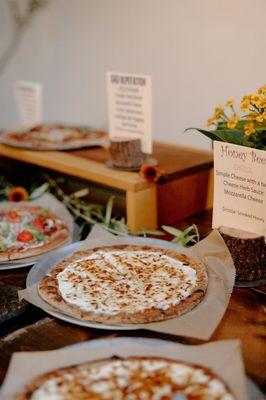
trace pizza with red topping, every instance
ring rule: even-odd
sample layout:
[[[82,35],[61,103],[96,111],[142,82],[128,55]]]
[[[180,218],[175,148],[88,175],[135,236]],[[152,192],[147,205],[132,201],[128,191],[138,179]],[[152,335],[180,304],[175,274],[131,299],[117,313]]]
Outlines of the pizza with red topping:
[[[94,131],[86,127],[81,127],[59,124],[44,124],[29,128],[13,131],[4,131],[0,137],[1,142],[7,144],[17,147],[32,148],[42,150],[78,148],[99,145],[104,145],[106,140],[106,135],[104,132]]]
[[[203,299],[207,289],[208,279],[205,267],[185,255],[170,249],[146,246],[126,245],[100,247],[74,253],[71,257],[62,261],[44,276],[39,285],[39,294],[47,302],[61,312],[79,319],[109,324],[139,324],[164,320],[178,316],[190,311]]]
[[[28,386],[24,392],[16,396],[13,400],[75,400],[79,399],[96,400],[178,400],[236,400],[226,383],[210,369],[203,366],[165,358],[147,357],[131,357],[123,359],[117,358],[85,363],[70,367],[50,372],[36,379]]]
[[[69,230],[64,222],[57,216],[49,211],[51,210],[36,206],[22,206],[18,205],[11,208],[4,208],[0,210],[0,262],[5,262],[9,260],[15,260],[38,255],[57,247],[67,240],[70,236]]]

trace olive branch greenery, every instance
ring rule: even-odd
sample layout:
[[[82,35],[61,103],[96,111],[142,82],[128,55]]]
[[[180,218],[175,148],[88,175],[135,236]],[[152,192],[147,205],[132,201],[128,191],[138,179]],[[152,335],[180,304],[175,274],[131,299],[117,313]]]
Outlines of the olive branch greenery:
[[[45,182],[36,187],[36,183],[32,185],[28,195],[30,200],[36,199],[45,193],[49,191],[59,199],[71,213],[79,226],[79,234],[81,238],[86,237],[93,225],[98,224],[111,233],[121,236],[139,236],[146,237],[147,235],[156,236],[163,236],[167,233],[173,236],[171,241],[184,247],[188,247],[198,242],[200,239],[199,233],[196,225],[189,226],[182,230],[169,226],[163,225],[161,230],[140,229],[135,231],[130,230],[127,225],[124,217],[118,218],[113,216],[113,212],[115,196],[110,196],[105,206],[88,202],[86,198],[90,192],[89,188],[83,188],[70,194],[66,193],[62,188],[65,179],[61,177],[55,178],[45,173],[41,176]],[[15,186],[4,177],[0,177],[0,200],[4,201],[8,199],[8,195],[12,189],[22,189]]]

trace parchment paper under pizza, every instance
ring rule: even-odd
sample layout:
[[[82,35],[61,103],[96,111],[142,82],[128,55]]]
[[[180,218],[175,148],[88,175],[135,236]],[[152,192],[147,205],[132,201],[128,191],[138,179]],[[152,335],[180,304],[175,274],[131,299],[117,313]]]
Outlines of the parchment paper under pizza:
[[[228,386],[210,369],[200,365],[158,357],[130,357],[126,358],[113,358],[80,364],[67,368],[52,371],[32,381],[23,392],[15,396],[12,400],[76,400],[80,399],[89,400],[203,400],[236,400]]]
[[[207,289],[208,276],[205,267],[201,264],[197,263],[187,256],[174,250],[145,246],[122,245],[100,247],[78,252],[56,265],[41,281],[39,285],[39,293],[44,300],[62,312],[80,319],[104,323],[121,323],[138,324],[164,320],[184,314],[194,308],[202,300]]]
[[[99,145],[100,146],[106,146],[107,135],[103,132],[93,130],[86,127],[80,127],[61,124],[43,124],[38,126],[22,129],[4,131],[0,136],[0,142],[17,147],[40,150],[65,150]]]

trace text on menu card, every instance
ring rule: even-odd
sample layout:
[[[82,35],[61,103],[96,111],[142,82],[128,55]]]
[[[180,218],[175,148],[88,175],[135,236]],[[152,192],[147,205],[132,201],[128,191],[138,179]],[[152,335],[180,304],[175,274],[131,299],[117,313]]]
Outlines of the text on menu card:
[[[123,137],[140,138],[143,152],[148,153],[152,153],[152,118],[151,95],[151,76],[145,75],[138,75],[112,72],[108,72],[107,75],[108,112],[109,116],[109,132],[110,138],[115,137]]]
[[[18,107],[20,123],[21,126],[26,127],[37,125],[43,122],[43,110],[42,85],[39,83],[24,81],[18,81],[15,85],[15,91]]]
[[[213,228],[218,228],[221,226],[225,226],[255,233],[261,235],[266,235],[266,151],[227,143],[215,141],[214,144],[214,197],[213,220]]]

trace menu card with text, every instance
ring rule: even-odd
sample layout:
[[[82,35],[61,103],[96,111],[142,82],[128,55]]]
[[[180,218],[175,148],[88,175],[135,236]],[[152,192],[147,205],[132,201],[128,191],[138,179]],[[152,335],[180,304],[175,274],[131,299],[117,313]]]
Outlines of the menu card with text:
[[[266,236],[266,151],[222,142],[216,141],[214,143],[214,196],[213,219],[213,228],[218,228],[221,226],[225,226]]]
[[[42,88],[42,84],[34,82],[24,81],[18,81],[15,85],[15,91],[18,107],[20,121],[20,125],[26,127],[33,126],[39,124],[43,122],[43,101],[42,94],[43,90]]]
[[[151,111],[151,76],[110,72],[107,72],[107,79],[108,108],[109,116],[109,132],[110,138],[117,137],[141,138],[142,151],[148,154],[152,152],[152,134],[151,129],[152,122]]]

